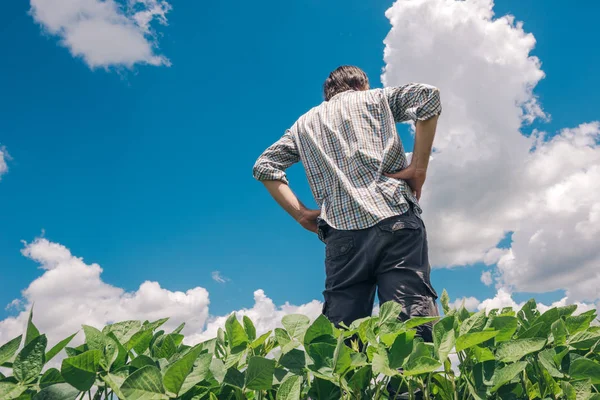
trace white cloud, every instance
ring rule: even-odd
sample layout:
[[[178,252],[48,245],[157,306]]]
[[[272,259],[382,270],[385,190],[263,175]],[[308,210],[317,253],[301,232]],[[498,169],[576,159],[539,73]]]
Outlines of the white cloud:
[[[219,326],[223,326],[227,316],[209,317],[209,294],[205,288],[196,287],[183,292],[166,290],[157,282],[145,281],[135,292],[129,292],[104,282],[101,277],[102,269],[97,263],[86,264],[82,258],[74,256],[67,247],[40,237],[31,243],[25,243],[23,255],[38,263],[44,272],[23,291],[23,299],[15,299],[9,305],[10,309],[23,310],[16,316],[0,321],[0,345],[22,333],[30,307],[34,304],[34,322],[41,332],[45,333],[52,344],[80,330],[82,323],[100,328],[109,323],[126,320],[153,320],[170,317],[165,329],[173,329],[183,322],[187,324],[183,331],[189,344],[214,337]],[[239,316],[248,315],[254,322],[259,333],[279,327],[282,316],[292,313],[302,313],[314,319],[320,314],[323,305],[317,300],[298,306],[287,303],[278,307],[259,289],[254,294],[254,307],[236,311]],[[80,334],[78,340],[84,339]]]
[[[15,317],[10,317],[0,322],[0,344],[5,342],[21,333],[27,316],[27,311],[34,302],[34,321],[40,330],[48,335],[50,342],[56,342],[79,330],[83,324],[101,327],[108,323],[122,320],[137,319],[145,319],[154,320],[166,317],[172,318],[166,326],[172,329],[185,320],[187,332],[197,332],[202,330],[208,317],[209,294],[204,288],[196,287],[185,292],[171,291],[163,288],[156,282],[147,281],[141,284],[137,291],[129,292],[106,283],[101,278],[102,269],[97,263],[87,264],[80,258],[73,255],[65,246],[40,238],[25,246],[22,252],[25,256],[39,263],[44,272],[41,276],[33,281],[23,292],[23,312]]]
[[[385,40],[385,71],[382,78],[386,86],[415,81],[430,83],[441,88],[444,109],[435,143],[436,153],[430,169],[422,200],[429,236],[432,263],[437,266],[453,266],[483,262],[489,265],[498,264],[496,278],[499,285],[509,291],[543,292],[564,289],[572,301],[591,301],[598,299],[600,248],[594,240],[600,231],[600,123],[594,122],[561,131],[550,141],[544,133],[535,132],[528,137],[520,133],[523,125],[545,115],[532,91],[544,76],[539,59],[530,55],[536,40],[511,16],[494,17],[492,0],[399,0],[386,12],[393,27]],[[501,249],[496,246],[509,232],[513,232],[511,249]]]
[[[169,65],[169,60],[156,52],[156,35],[150,24],[155,20],[162,24],[167,24],[166,14],[172,9],[166,0],[128,0],[126,5],[122,5],[113,0],[31,0],[31,15],[47,32],[61,38],[61,44],[69,49],[73,56],[83,58],[90,68],[120,66],[131,68],[134,64]]]
[[[491,286],[493,282],[491,271],[484,271],[481,276],[481,282],[485,284],[487,286]]]
[[[474,297],[462,297],[464,298],[459,298],[454,301],[450,306],[457,309],[464,305],[465,308],[472,311],[477,309],[480,303],[480,301]]]
[[[511,307],[516,310],[522,307],[523,303],[517,304],[513,299],[511,293],[502,288],[499,289],[494,298],[484,300],[476,307],[480,310],[486,309],[485,310],[489,311],[493,309],[501,309],[507,307]]]
[[[219,283],[225,283],[229,281],[230,281],[230,279],[226,277],[222,276],[222,275],[220,271],[213,271],[211,274],[213,280]]]
[[[10,160],[10,156],[7,151],[5,147],[0,146],[0,180],[2,176],[3,175],[8,172],[8,166],[6,160]]]
[[[281,327],[281,320],[285,315],[292,314],[302,314],[306,315],[312,320],[316,319],[321,313],[322,309],[322,303],[316,300],[300,306],[295,306],[286,302],[283,306],[276,306],[272,300],[266,296],[263,290],[260,289],[254,292],[254,304],[252,308],[234,311],[240,320],[243,316],[248,316],[253,322],[259,335],[277,327]],[[210,318],[204,331],[198,334],[187,337],[186,341],[190,343],[195,343],[215,337],[217,333],[218,328],[224,328],[225,322],[229,315]]]

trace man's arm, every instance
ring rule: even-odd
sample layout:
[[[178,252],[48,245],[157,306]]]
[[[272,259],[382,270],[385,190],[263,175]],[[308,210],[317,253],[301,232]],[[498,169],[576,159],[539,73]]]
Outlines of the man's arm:
[[[271,195],[284,210],[306,229],[312,232],[317,232],[317,219],[321,211],[308,209],[295,195],[289,186],[285,171],[289,167],[300,160],[298,149],[291,134],[288,130],[281,139],[267,149],[259,158],[255,164],[253,171],[254,177],[263,183]]]
[[[298,199],[288,185],[280,181],[263,181],[263,183],[271,195],[284,210],[291,216],[302,226],[306,229],[314,233],[317,233],[317,219],[320,214],[320,210],[310,210]]]
[[[413,191],[417,199],[420,200],[422,190],[425,180],[438,120],[438,116],[434,116],[427,120],[416,122],[415,143],[411,162],[408,167],[398,172],[385,175],[397,179],[401,179],[406,181]]]
[[[397,122],[412,120],[416,121],[415,144],[411,164],[404,170],[391,174],[385,174],[393,178],[405,180],[414,192],[418,200],[420,200],[422,188],[426,178],[426,174],[431,153],[439,116],[441,112],[441,104],[439,90],[433,86],[421,84],[411,84],[398,87],[384,89],[391,109]]]

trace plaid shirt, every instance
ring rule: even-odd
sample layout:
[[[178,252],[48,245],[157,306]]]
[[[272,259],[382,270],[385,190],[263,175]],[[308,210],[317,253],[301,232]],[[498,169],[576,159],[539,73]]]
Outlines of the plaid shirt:
[[[411,190],[405,181],[389,178],[384,175],[408,167],[402,143],[396,131],[395,122],[425,120],[442,113],[438,88],[423,84],[409,84],[404,86],[364,91],[349,91],[341,93],[307,112],[275,143],[260,156],[253,169],[254,177],[260,181],[277,180],[288,183],[285,170],[293,164],[302,161],[312,193],[321,211],[320,218],[337,230],[352,230],[368,228],[387,218],[405,213],[410,208],[410,203],[414,204],[418,215],[422,212]]]

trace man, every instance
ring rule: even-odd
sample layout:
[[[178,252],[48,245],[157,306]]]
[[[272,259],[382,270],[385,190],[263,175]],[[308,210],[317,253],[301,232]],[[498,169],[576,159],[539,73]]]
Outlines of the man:
[[[317,233],[326,246],[326,276],[323,313],[331,322],[349,324],[355,320],[371,315],[376,287],[380,304],[392,300],[402,304],[401,319],[418,316],[439,316],[435,301],[438,295],[431,286],[426,231],[420,216],[422,211],[418,203],[425,178],[441,106],[438,88],[423,84],[414,84],[370,90],[367,75],[355,66],[342,66],[331,73],[324,84],[325,101],[302,116],[281,138],[261,155],[253,169],[254,177],[263,183],[276,201],[307,230]],[[311,190],[320,210],[308,210],[289,188],[285,170],[300,160],[304,165]],[[415,145],[411,163],[407,163],[402,144],[395,127],[395,122],[416,121]],[[424,325],[417,333],[426,341],[432,341],[431,325]]]

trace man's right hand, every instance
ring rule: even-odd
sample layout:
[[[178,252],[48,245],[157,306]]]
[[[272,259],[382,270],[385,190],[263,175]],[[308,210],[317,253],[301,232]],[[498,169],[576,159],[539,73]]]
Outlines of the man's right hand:
[[[418,169],[412,164],[406,168],[398,172],[390,174],[384,174],[388,177],[392,178],[406,181],[412,190],[417,200],[420,200],[423,185],[426,179],[426,170],[422,169]]]
[[[317,219],[320,215],[321,211],[317,210],[303,209],[296,221],[303,227],[309,231],[314,233],[318,233]]]

